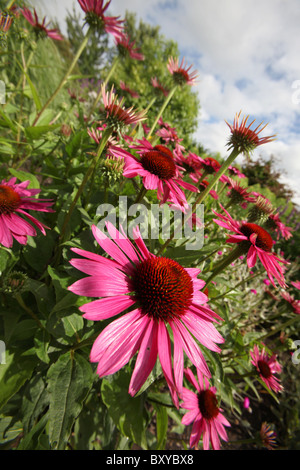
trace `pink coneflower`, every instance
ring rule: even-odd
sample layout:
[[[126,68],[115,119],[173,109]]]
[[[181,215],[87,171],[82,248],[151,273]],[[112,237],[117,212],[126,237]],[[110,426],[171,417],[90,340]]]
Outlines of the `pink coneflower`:
[[[134,90],[129,87],[129,86],[125,84],[125,82],[121,80],[119,84],[120,88],[124,91],[128,93],[134,98],[139,98],[139,94]]]
[[[202,167],[206,174],[213,174],[217,172],[218,172],[221,167],[221,163],[213,157],[208,157],[204,158],[200,157],[202,163]],[[221,182],[226,183],[228,182],[228,177],[227,175],[223,175],[219,178]]]
[[[135,41],[130,42],[130,38],[125,34],[123,34],[115,38],[115,42],[119,52],[121,56],[127,57],[128,56],[136,60],[142,61],[146,58],[143,54],[138,52],[138,49],[134,47],[135,45]]]
[[[276,279],[281,287],[286,287],[283,268],[279,263],[290,264],[285,260],[278,257],[272,252],[273,245],[274,243],[270,234],[265,229],[254,223],[243,222],[235,221],[220,203],[221,208],[226,215],[219,214],[213,210],[213,212],[222,220],[213,219],[215,223],[234,233],[227,240],[228,243],[240,244],[240,248],[241,252],[247,253],[247,263],[249,268],[252,269],[256,263],[258,257],[263,265],[273,286],[275,287],[274,278]]]
[[[259,137],[260,132],[265,128],[267,124],[261,128],[262,123],[257,126],[254,130],[251,127],[255,121],[254,119],[250,124],[246,125],[249,118],[249,116],[244,116],[241,122],[239,122],[241,111],[235,115],[235,117],[232,125],[225,121],[229,127],[231,131],[231,136],[227,144],[229,149],[233,148],[241,152],[247,153],[251,153],[256,147],[274,140],[275,135],[270,136],[266,137]]]
[[[240,204],[241,204],[243,208],[247,207],[247,203],[250,202],[254,202],[255,200],[254,196],[253,196],[248,192],[246,188],[242,186],[239,182],[232,179],[232,178],[228,177],[229,190],[227,194],[227,196],[231,199],[233,203]]]
[[[209,184],[209,181],[205,179],[200,183],[200,191],[205,189]],[[217,192],[213,189],[209,191],[209,194],[216,200],[220,199],[219,198],[219,196]]]
[[[238,168],[231,166],[229,166],[228,169],[228,173],[233,176],[238,176],[240,178],[246,178],[246,175],[242,173],[241,172]]]
[[[193,386],[196,390],[196,392],[183,387],[182,397],[183,401],[181,405],[182,408],[189,410],[182,419],[182,424],[187,425],[193,424],[190,440],[190,447],[192,448],[196,446],[203,434],[203,450],[209,450],[210,442],[213,450],[220,450],[220,444],[219,435],[224,441],[228,440],[226,431],[224,426],[230,427],[230,424],[222,414],[222,409],[219,408],[216,393],[216,387],[210,387],[207,377],[203,377],[201,372],[197,370],[198,382],[190,369],[186,369],[185,374],[186,378]]]
[[[201,177],[203,172],[202,170],[203,166],[201,157],[200,157],[196,154],[191,152],[184,156],[181,152],[176,152],[176,161],[180,167],[182,167],[192,180],[195,183],[197,183]]]
[[[50,29],[48,28],[48,24],[46,24],[46,18],[44,17],[42,21],[42,23],[40,23],[35,9],[34,10],[34,19],[31,12],[28,8],[24,8],[20,10],[22,14],[25,18],[33,27],[38,37],[45,37],[47,36],[55,40],[63,40],[63,38],[59,33],[57,29]]]
[[[151,79],[151,83],[153,87],[161,91],[164,95],[164,96],[168,96],[169,92],[169,90],[162,85],[160,83],[157,78],[158,77],[152,77]]]
[[[182,391],[183,369],[183,351],[185,351],[191,362],[206,375],[210,375],[202,353],[195,339],[209,349],[219,352],[220,350],[215,343],[222,343],[223,339],[216,329],[212,322],[222,319],[207,306],[207,298],[200,290],[206,282],[196,278],[201,270],[193,268],[184,268],[174,260],[155,256],[149,252],[140,234],[138,227],[134,231],[135,245],[126,237],[123,229],[119,233],[111,223],[107,222],[106,226],[111,239],[94,225],[91,229],[96,240],[104,251],[113,258],[112,260],[99,255],[76,248],[71,250],[84,257],[70,260],[73,266],[89,276],[74,282],[68,289],[78,295],[100,298],[84,305],[79,308],[84,314],[84,318],[95,321],[106,320],[129,309],[126,313],[116,319],[100,333],[91,350],[90,361],[98,363],[97,372],[100,377],[112,374],[122,368],[138,352],[128,391],[133,397],[141,387],[154,367],[158,356],[174,402],[178,406],[178,393]],[[173,352],[174,365],[172,370],[172,353],[168,327],[171,327],[174,345]]]
[[[104,83],[102,86],[102,96],[104,107],[103,119],[108,127],[112,127],[114,130],[119,132],[123,130],[124,127],[131,125],[135,125],[142,121],[146,119],[145,111],[136,111],[133,107],[129,108],[123,107],[124,99],[123,97],[119,102],[117,95],[116,96],[114,92],[112,87],[110,92],[107,92]]]
[[[179,65],[179,58],[169,57],[167,67],[172,76],[174,81],[176,85],[182,86],[186,84],[191,86],[196,84],[196,80],[198,77],[197,71],[191,71],[192,65],[187,67],[184,62],[184,57]]]
[[[132,178],[140,175],[143,179],[143,185],[148,190],[157,190],[157,199],[163,203],[170,200],[174,203],[180,205],[187,203],[185,194],[181,187],[193,192],[198,192],[197,188],[183,180],[178,167],[175,162],[171,151],[166,146],[160,145],[153,146],[144,138],[141,140],[137,140],[138,144],[130,146],[140,154],[140,158],[135,157],[128,152],[123,152],[125,163],[124,176],[128,178]]]
[[[287,227],[280,219],[279,214],[270,214],[266,223],[267,227],[269,227],[275,231],[277,235],[277,241],[280,237],[282,237],[286,240],[290,239],[293,235],[291,232],[292,228],[291,227]]]
[[[253,350],[254,351],[250,351],[251,362],[256,368],[258,372],[260,377],[270,390],[272,390],[277,393],[283,390],[283,388],[275,374],[281,372],[281,367],[277,360],[275,353],[269,356],[264,347],[260,352],[257,345],[254,345]]]
[[[293,296],[286,291],[280,291],[280,293],[283,299],[289,304],[292,311],[297,314],[300,314],[300,300],[296,300]]]
[[[0,184],[0,243],[4,246],[8,248],[12,247],[13,243],[13,238],[22,245],[26,245],[28,236],[36,236],[36,230],[29,222],[33,223],[45,236],[45,228],[48,228],[26,211],[30,210],[48,212],[55,212],[49,208],[53,203],[48,200],[42,199],[37,199],[33,197],[41,191],[38,189],[28,189],[29,181],[25,181],[16,185],[17,178],[13,177],[8,181],[3,180]]]
[[[105,16],[105,12],[108,8],[112,0],[107,1],[105,5],[103,0],[77,0],[82,9],[86,14],[85,19],[86,23],[93,27],[94,27],[101,31],[104,30],[108,33],[112,34],[116,38],[120,38],[123,34],[123,26],[124,20],[119,20],[119,17]]]
[[[296,281],[291,281],[291,286],[292,284],[295,288],[300,289],[300,281],[298,280]]]
[[[160,124],[160,129],[156,132],[156,136],[157,135],[167,143],[172,142],[176,142],[178,143],[184,140],[179,138],[175,127],[171,127],[166,121],[165,123],[161,117],[158,121],[159,126]]]

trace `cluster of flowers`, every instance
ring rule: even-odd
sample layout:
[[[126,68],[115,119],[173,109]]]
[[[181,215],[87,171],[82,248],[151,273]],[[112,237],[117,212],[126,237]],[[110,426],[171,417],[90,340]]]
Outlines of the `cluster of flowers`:
[[[70,285],[69,290],[77,295],[96,299],[79,307],[87,320],[100,321],[119,316],[103,330],[94,343],[90,355],[91,362],[98,363],[97,371],[99,378],[117,372],[137,354],[128,392],[133,396],[140,390],[151,372],[158,358],[174,404],[188,410],[181,422],[186,425],[193,423],[189,446],[195,447],[203,435],[203,449],[220,449],[219,437],[227,441],[226,427],[230,426],[218,405],[216,390],[209,382],[211,374],[198,343],[210,350],[218,353],[224,340],[215,326],[224,320],[210,308],[208,296],[204,291],[206,282],[199,278],[200,268],[183,268],[177,261],[150,253],[137,226],[134,231],[134,244],[127,237],[123,229],[118,231],[111,223],[107,223],[108,237],[94,225],[92,231],[94,238],[110,258],[76,248],[71,248],[79,257],[71,259],[70,264],[88,276]],[[221,212],[214,211],[214,222],[231,233],[226,242],[238,247],[221,265],[223,269],[235,258],[245,255],[250,271],[260,259],[270,282],[276,288],[276,281],[284,291],[283,298],[288,299],[284,274],[287,261],[273,252],[275,242],[266,227],[272,227],[276,236],[288,239],[292,236],[291,229],[284,225],[268,200],[258,193],[250,192],[233,177],[244,178],[243,174],[232,165],[222,166],[217,160],[186,151],[175,129],[159,118],[157,135],[164,144],[152,145],[150,137],[152,130],[145,125],[146,113],[126,108],[113,91],[107,91],[104,84],[101,89],[103,107],[100,120],[88,128],[89,135],[100,146],[104,132],[110,131],[105,152],[117,161],[122,161],[124,178],[142,177],[142,196],[147,190],[156,191],[158,201],[191,215],[206,190],[217,201],[219,196],[210,177],[227,187],[229,202],[245,208],[251,206],[248,220],[239,221],[234,219],[225,207],[220,205]],[[37,235],[32,224],[45,234],[45,226],[27,211],[51,212],[52,201],[35,198],[40,190],[28,189],[29,181],[17,184],[15,177],[0,183],[0,243],[7,248],[13,247],[13,239],[24,245],[28,237]],[[105,15],[109,4],[99,0],[78,0],[90,27],[100,27],[114,36],[118,48],[126,50],[133,59],[143,60],[144,56],[140,54],[123,30],[123,20]],[[248,117],[240,120],[240,112],[229,126],[230,136],[228,148],[237,155],[242,152],[250,152],[258,146],[270,142],[274,136],[260,138],[261,124],[253,129],[253,122],[247,124]],[[268,387],[277,393],[283,389],[276,375],[282,370],[274,355],[270,357],[266,351],[255,346],[251,354],[251,361]],[[167,67],[174,80],[175,88],[196,83],[197,74],[181,60],[170,57]],[[36,14],[25,8],[21,12],[37,32],[56,40],[62,39],[58,31],[48,28],[44,20],[40,23]],[[135,140],[127,131],[142,122],[146,137]],[[167,97],[169,93],[154,76],[151,83]],[[185,354],[196,369],[197,380],[190,368],[184,369]],[[260,226],[251,219],[252,214],[263,216],[267,222]],[[184,387],[184,376],[195,390]],[[192,208],[188,201],[194,194],[196,198]],[[187,175],[191,182],[184,180]],[[297,302],[295,311],[299,313]]]

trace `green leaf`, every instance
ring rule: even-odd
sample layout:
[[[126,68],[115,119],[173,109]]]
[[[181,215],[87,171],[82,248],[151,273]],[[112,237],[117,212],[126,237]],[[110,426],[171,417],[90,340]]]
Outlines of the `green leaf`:
[[[153,404],[154,407],[156,411],[156,426],[157,444],[156,449],[159,450],[164,450],[165,448],[167,438],[168,422],[168,416],[167,409],[163,406],[157,404]]]
[[[16,59],[16,62],[21,69],[25,76],[28,84],[30,88],[32,96],[36,106],[37,111],[40,111],[42,107],[41,101],[40,100],[36,89],[28,74],[27,73],[18,61]]]
[[[22,422],[24,429],[25,435],[31,429],[38,418],[44,411],[49,404],[49,398],[44,378],[41,373],[38,373],[33,375],[24,388],[24,393],[22,399],[21,411],[22,415]]]
[[[41,138],[41,136],[42,136],[48,132],[52,132],[56,129],[61,127],[61,124],[56,124],[52,125],[48,125],[38,126],[28,127],[24,129],[27,137],[32,140],[37,140]]]
[[[7,126],[12,130],[14,134],[17,134],[17,128],[8,116],[3,112],[1,108],[0,109],[0,114],[2,117]],[[1,125],[3,125],[2,122]]]
[[[101,394],[102,398],[115,424],[122,434],[128,437],[134,442],[144,449],[147,449],[147,443],[145,433],[147,422],[147,417],[144,405],[144,399],[143,395],[136,397],[131,397],[128,392],[130,376],[125,370],[122,370],[107,379],[102,379]]]
[[[28,351],[22,352],[12,352],[6,351],[5,357],[6,363],[0,365],[0,409],[6,404],[11,397],[15,395],[24,384],[31,376],[37,362],[37,359],[32,350]]]
[[[92,385],[94,376],[90,363],[79,354],[68,352],[61,356],[56,363],[51,366],[48,372],[48,391],[50,395],[49,420],[49,434],[50,444],[53,449],[64,450],[68,440],[74,423],[79,414],[82,409],[83,403]]]
[[[31,173],[26,172],[21,170],[16,170],[12,168],[8,168],[8,170],[11,174],[22,182],[30,180],[30,183],[28,187],[28,188],[33,189],[39,189],[40,187],[39,181],[38,180],[36,176]]]

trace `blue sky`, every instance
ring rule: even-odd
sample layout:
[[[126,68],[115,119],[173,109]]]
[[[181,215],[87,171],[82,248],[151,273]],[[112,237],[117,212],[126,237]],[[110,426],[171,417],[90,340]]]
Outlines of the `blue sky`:
[[[277,140],[256,149],[253,157],[274,155],[278,159],[277,167],[283,170],[282,181],[287,183],[296,193],[294,201],[300,205],[300,6],[300,0],[150,0],[112,0],[109,9],[111,15],[124,17],[126,10],[137,13],[137,19],[155,25],[159,25],[166,38],[173,39],[178,43],[181,56],[199,72],[199,81],[194,89],[199,95],[201,107],[199,114],[199,123],[195,138],[213,152],[220,152],[223,157],[227,154],[225,145],[229,134],[225,120],[232,122],[236,112],[241,110],[259,123],[263,121],[269,123],[263,135],[277,134]],[[76,0],[37,0],[32,2],[43,6],[43,13],[50,17],[61,18],[62,31],[64,31],[64,18],[67,10],[71,10],[73,3],[79,13],[81,10]]]

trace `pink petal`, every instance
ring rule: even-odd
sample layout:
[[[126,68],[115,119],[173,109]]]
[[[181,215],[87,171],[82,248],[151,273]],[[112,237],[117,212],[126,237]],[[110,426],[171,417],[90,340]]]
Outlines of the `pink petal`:
[[[130,296],[122,295],[117,296],[109,297],[93,301],[81,306],[79,309],[81,312],[85,312],[83,317],[88,320],[98,321],[110,318],[122,312],[128,308],[135,304],[135,300]]]
[[[131,377],[129,388],[129,395],[134,396],[144,383],[148,377],[152,370],[155,364],[157,359],[158,349],[157,343],[158,327],[157,321],[150,319],[148,321],[148,325],[145,331],[136,361],[133,373]]]

